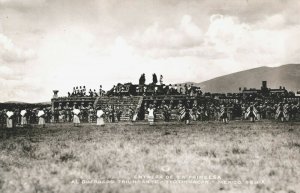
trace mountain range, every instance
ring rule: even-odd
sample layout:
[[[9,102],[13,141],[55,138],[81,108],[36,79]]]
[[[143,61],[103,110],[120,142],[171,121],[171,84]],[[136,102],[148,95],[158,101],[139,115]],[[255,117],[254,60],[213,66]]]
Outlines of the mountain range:
[[[288,91],[292,91],[297,92],[300,88],[300,64],[287,64],[277,67],[260,67],[238,72],[222,76],[215,78],[199,83],[194,83],[194,85],[199,86],[205,92],[217,92],[219,93],[238,92],[240,88],[260,88],[263,81],[267,81],[267,88],[279,88],[280,86],[285,87]]]

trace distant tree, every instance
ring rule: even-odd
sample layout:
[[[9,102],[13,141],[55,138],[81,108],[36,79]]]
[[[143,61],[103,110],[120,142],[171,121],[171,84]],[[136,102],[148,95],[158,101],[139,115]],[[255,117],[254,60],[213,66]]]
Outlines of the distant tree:
[[[139,80],[139,84],[142,85],[144,85],[146,80],[145,78],[145,74],[143,73],[140,78]]]
[[[154,72],[153,77],[153,84],[156,85],[158,81],[157,78],[156,74]]]

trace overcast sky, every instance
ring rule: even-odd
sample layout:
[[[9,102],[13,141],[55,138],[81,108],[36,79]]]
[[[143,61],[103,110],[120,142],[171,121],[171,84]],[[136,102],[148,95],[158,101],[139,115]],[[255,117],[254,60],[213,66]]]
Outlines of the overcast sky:
[[[155,0],[11,0],[0,0],[0,101],[26,101],[30,102],[49,101],[52,96],[52,89],[58,89],[60,95],[66,95],[74,86],[85,85],[89,88],[98,88],[101,83],[105,89],[110,89],[113,84],[129,82],[137,83],[141,73],[146,73],[146,81],[150,82],[152,73],[163,74],[165,83],[172,83],[189,81],[200,82],[222,75],[238,71],[261,66],[276,66],[289,63],[300,63],[300,0],[201,0],[195,1]]]

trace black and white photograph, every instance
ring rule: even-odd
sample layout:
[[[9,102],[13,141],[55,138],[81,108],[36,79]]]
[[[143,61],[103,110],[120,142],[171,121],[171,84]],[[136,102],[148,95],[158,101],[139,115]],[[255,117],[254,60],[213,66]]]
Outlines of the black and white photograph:
[[[0,193],[300,193],[300,1],[296,0],[0,0]]]

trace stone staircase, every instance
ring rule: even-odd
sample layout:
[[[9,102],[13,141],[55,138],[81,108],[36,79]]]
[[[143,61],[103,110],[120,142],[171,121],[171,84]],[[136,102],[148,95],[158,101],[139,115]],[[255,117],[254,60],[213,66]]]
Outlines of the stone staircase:
[[[122,112],[122,114],[120,120],[123,121],[129,121],[130,117],[129,108],[131,107],[133,110],[133,118],[137,118],[136,117],[142,104],[143,98],[144,97],[138,96],[132,96],[114,97],[101,96],[97,98],[94,103],[94,107],[96,108],[100,106],[104,109],[108,106],[114,106],[116,110],[117,106]]]

